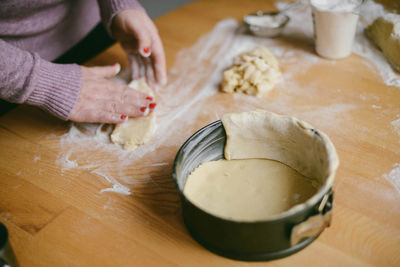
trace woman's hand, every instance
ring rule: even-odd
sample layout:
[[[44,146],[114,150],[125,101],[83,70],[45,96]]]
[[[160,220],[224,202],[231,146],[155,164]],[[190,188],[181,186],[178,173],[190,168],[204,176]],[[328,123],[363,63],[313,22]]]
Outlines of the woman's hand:
[[[114,76],[120,71],[120,64],[115,65],[102,67],[93,67],[89,68],[81,66],[82,76],[82,88],[78,100],[73,109],[69,118],[70,120],[80,122],[119,123],[125,121],[127,117],[136,117],[146,115],[155,108],[156,104],[151,96],[128,87],[124,85],[108,79]]]
[[[111,27],[111,31],[114,38],[119,41],[127,53],[128,57],[131,62],[132,74],[132,79],[138,79],[144,76],[148,82],[153,85],[157,83],[164,86],[167,81],[165,57],[162,43],[156,27],[144,10],[138,9],[128,9],[120,12],[114,18]]]

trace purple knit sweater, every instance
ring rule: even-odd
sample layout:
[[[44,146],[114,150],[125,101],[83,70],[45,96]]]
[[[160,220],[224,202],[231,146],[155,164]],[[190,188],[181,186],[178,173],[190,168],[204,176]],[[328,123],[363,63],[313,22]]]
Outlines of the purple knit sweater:
[[[55,64],[50,62],[61,55],[81,40],[101,20],[109,31],[112,18],[122,10],[130,8],[142,8],[136,0],[38,0],[34,1],[24,0],[0,0],[0,98],[13,103],[24,103],[38,106],[48,111],[61,119],[67,120],[78,98],[82,82],[80,67],[75,64]]]

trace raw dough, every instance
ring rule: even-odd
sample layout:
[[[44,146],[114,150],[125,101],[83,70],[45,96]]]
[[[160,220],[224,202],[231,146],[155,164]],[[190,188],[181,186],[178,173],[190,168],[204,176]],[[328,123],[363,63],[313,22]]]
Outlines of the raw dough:
[[[226,160],[204,163],[188,176],[184,189],[185,196],[204,209],[216,215],[240,221],[256,221],[274,217],[277,218],[286,212],[293,213],[304,208],[305,205],[315,205],[332,188],[335,173],[339,163],[335,148],[327,136],[306,123],[293,117],[284,116],[262,110],[257,110],[249,112],[226,114],[221,118],[226,134],[226,142],[224,154]],[[299,196],[299,202],[293,201]]]
[[[241,160],[223,160],[207,162],[202,164],[191,173],[187,179],[184,189],[185,196],[193,203],[202,209],[210,213],[223,218],[241,221],[254,221],[267,219],[273,215],[278,214],[288,209],[297,204],[305,202],[308,199],[317,191],[310,180],[286,165],[276,161],[264,159],[245,159]]]
[[[156,116],[155,112],[151,112],[148,116],[134,118],[130,118],[125,122],[121,123],[116,126],[111,136],[112,142],[118,144],[123,145],[124,149],[129,150],[133,149],[139,145],[146,143],[151,138],[155,131],[156,127]],[[140,79],[131,82],[128,86],[133,89],[146,93],[154,98],[154,94],[152,90],[147,84],[144,79]]]
[[[266,92],[272,89],[281,75],[278,62],[276,58],[268,48],[262,46],[241,54],[234,59],[233,66],[223,73],[222,91],[229,92],[241,92],[252,95],[258,95]]]
[[[272,159],[284,163],[305,176],[317,180],[322,184],[336,169],[338,165],[338,159],[334,146],[326,135],[320,131],[317,131],[310,125],[293,117],[280,115],[270,112],[262,110],[257,110],[249,112],[225,114],[221,119],[227,135],[227,139],[225,147],[224,155],[226,159],[237,159],[260,158]]]
[[[368,27],[367,32],[370,37],[381,50],[386,57],[395,69],[400,72],[400,15],[396,14],[388,14],[383,17],[378,18]]]

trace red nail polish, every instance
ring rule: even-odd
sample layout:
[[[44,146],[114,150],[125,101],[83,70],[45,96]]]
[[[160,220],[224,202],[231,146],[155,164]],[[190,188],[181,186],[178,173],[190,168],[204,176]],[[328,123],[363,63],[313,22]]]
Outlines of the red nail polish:
[[[127,116],[126,115],[122,115],[120,116],[121,120],[125,120]]]
[[[152,101],[153,99],[153,97],[146,97],[146,100]]]
[[[150,52],[150,48],[148,47],[147,47],[143,49],[143,51],[146,55],[147,54]]]
[[[141,107],[140,110],[141,112],[145,112],[147,109],[147,107]]]
[[[154,109],[157,105],[156,103],[150,103],[149,106],[150,109]]]

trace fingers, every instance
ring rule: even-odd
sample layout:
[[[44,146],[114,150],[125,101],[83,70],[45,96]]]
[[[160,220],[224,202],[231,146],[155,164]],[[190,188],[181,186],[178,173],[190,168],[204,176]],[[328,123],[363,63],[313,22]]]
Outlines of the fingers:
[[[156,82],[156,81],[153,69],[153,62],[152,58],[145,58],[138,54],[134,54],[136,55],[129,55],[128,57],[130,61],[131,69],[131,76],[132,80],[136,80],[141,78],[145,78],[149,85],[153,87],[155,86]]]
[[[95,109],[83,109],[78,111],[77,110],[73,110],[69,118],[72,121],[76,122],[95,123],[121,123],[127,120],[127,115],[123,115],[111,112]]]
[[[125,121],[127,117],[120,114],[104,111],[100,111],[91,110],[88,115],[92,118],[93,122],[110,123],[121,123]]]
[[[111,111],[107,110],[91,109],[84,109],[77,112],[72,112],[69,119],[76,122],[97,123],[120,123],[124,122],[128,119],[128,115],[118,112]],[[129,117],[134,117],[147,116],[155,108],[156,104],[152,103],[149,107],[143,108],[142,111],[135,113],[138,115]]]
[[[150,85],[152,88],[155,83],[155,80],[154,75],[152,69],[152,60],[150,57],[148,58],[141,57],[140,62],[141,60],[140,73],[141,77],[144,77],[149,85]]]
[[[82,67],[82,87],[76,104],[71,112],[69,119],[73,121],[82,122],[118,123],[120,123],[130,117],[146,116],[149,112],[153,111],[157,104],[155,103],[154,98],[142,92],[140,92],[120,83],[106,79],[100,76],[112,73],[107,71],[107,67],[86,68]],[[110,69],[114,71],[114,76],[116,72],[114,67]]]
[[[149,57],[144,57],[139,54],[129,54],[128,59],[130,60],[131,72],[131,79],[136,80],[145,77],[149,84],[153,86],[157,83],[160,85],[164,85],[167,83],[166,66],[164,51],[161,45],[155,45],[155,49],[153,50],[153,54]]]
[[[136,80],[140,78],[139,67],[139,60],[140,56],[136,54],[132,54],[128,56],[130,62],[131,70],[131,76],[132,80]]]
[[[86,68],[94,75],[95,75],[106,78],[111,78],[118,74],[120,72],[121,68],[120,64],[116,63],[117,64],[107,66],[95,67]]]
[[[115,113],[124,114],[130,117],[146,116],[154,108],[151,107],[155,104],[154,98],[144,93],[138,91],[128,87],[123,93],[118,96],[116,95],[110,100],[105,108],[109,111]]]
[[[146,77],[149,83],[157,83],[164,86],[167,82],[166,65],[165,55],[162,43],[156,27],[152,21],[147,16],[144,23],[139,27],[132,22],[128,24],[132,35],[136,38],[129,41],[123,41],[123,47],[127,53],[134,56],[130,56],[132,69],[132,78],[137,79],[142,77]],[[148,69],[149,65],[152,69],[151,73]],[[137,53],[133,52],[136,48]]]
[[[150,107],[150,103],[146,105],[141,106],[132,108],[132,105],[126,104],[118,104],[114,102],[111,102],[108,107],[106,111],[115,114],[119,114],[122,116],[133,117],[137,117],[146,116],[151,111]]]
[[[151,88],[157,88],[157,83],[155,79],[155,76],[152,65],[153,66],[152,62],[148,62],[150,63],[146,65],[146,79],[148,83]]]
[[[166,64],[165,55],[161,40],[158,37],[153,46],[154,47],[152,55],[153,61],[153,66],[152,64],[153,71],[155,75],[155,79],[160,85],[164,85],[167,83]]]
[[[138,52],[144,57],[148,57],[151,55],[152,51],[152,35],[148,33],[150,32],[145,27],[141,28],[136,28],[135,31],[136,37],[138,41],[137,47],[138,45]]]
[[[146,76],[146,68],[147,64],[146,62],[148,61],[147,58],[142,58],[144,57],[140,56],[138,58],[139,71],[138,69],[139,73],[139,78],[143,77],[144,79]]]

